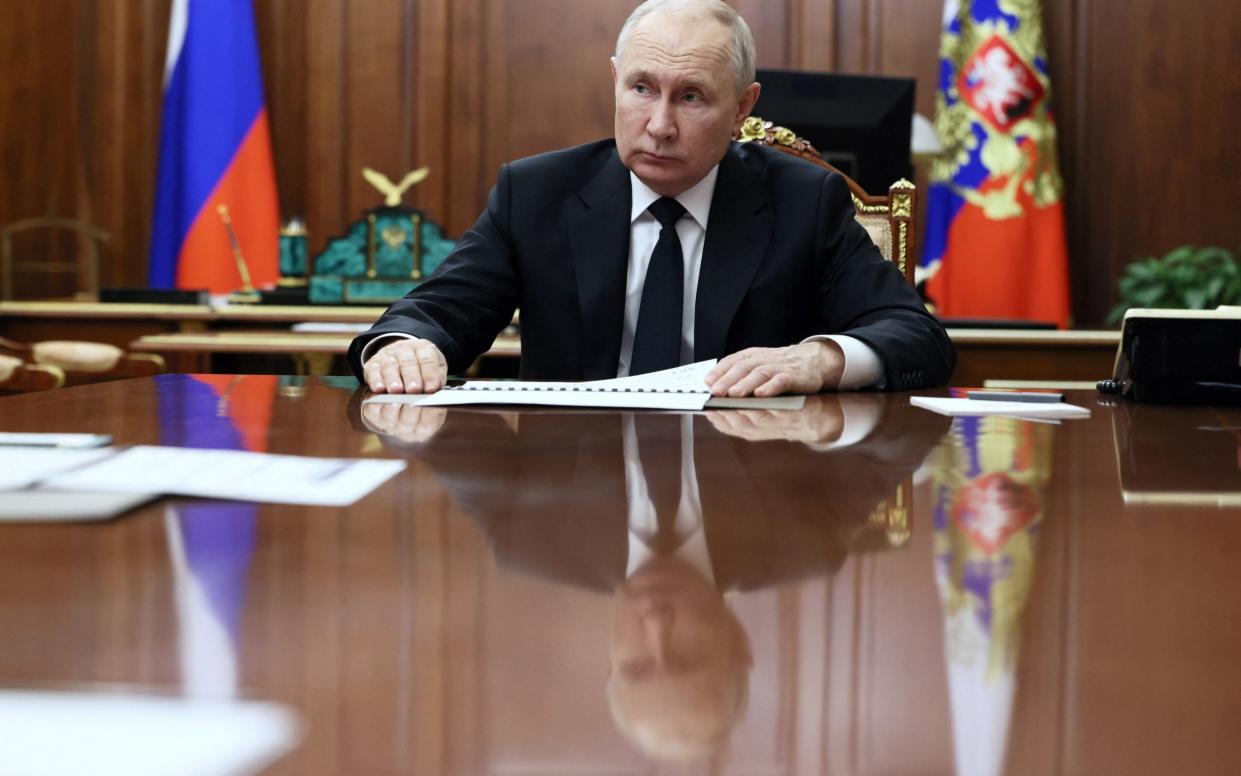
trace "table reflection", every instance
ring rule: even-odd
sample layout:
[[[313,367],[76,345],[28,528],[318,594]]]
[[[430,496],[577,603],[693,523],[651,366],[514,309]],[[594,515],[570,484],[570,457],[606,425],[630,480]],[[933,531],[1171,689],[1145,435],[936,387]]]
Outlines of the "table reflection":
[[[1121,491],[1126,504],[1216,507],[1241,507],[1241,411],[1236,408],[1184,407],[1174,408],[1125,402],[1118,405],[1112,415],[1112,425]],[[1179,413],[1180,422],[1174,425],[1166,421],[1173,412]],[[1177,450],[1177,456],[1169,457],[1168,450]]]
[[[432,468],[460,508],[482,528],[499,566],[562,583],[611,593],[612,616],[606,696],[617,728],[644,753],[662,759],[702,759],[721,749],[745,710],[752,656],[749,637],[725,599],[726,593],[785,584],[838,569],[850,550],[884,548],[908,539],[909,480],[949,427],[948,419],[928,413],[888,413],[892,398],[880,395],[812,396],[804,412],[729,410],[700,414],[453,410],[375,404],[360,409],[361,421],[395,451],[421,459]]]
[[[936,579],[945,621],[944,634],[956,769],[961,776],[987,776],[1003,773],[1016,687],[1016,669],[1024,610],[1031,591],[1039,530],[1045,511],[1044,493],[1051,476],[1055,425],[1002,417],[959,418],[932,457]]]

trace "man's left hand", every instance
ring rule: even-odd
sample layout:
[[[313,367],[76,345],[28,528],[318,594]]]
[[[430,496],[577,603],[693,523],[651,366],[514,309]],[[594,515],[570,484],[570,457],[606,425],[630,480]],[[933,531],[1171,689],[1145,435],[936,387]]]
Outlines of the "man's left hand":
[[[790,393],[797,394],[809,394],[838,387],[844,370],[844,356],[840,346],[828,340],[811,342],[780,348],[750,348],[730,355],[721,360],[706,376],[706,383],[714,396],[744,397],[748,396],[767,397]]]

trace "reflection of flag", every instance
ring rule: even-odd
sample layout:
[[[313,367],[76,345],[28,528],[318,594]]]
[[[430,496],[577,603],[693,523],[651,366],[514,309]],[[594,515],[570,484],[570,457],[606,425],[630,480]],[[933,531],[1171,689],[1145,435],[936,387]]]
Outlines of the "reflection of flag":
[[[1063,185],[1057,166],[1055,127],[1050,102],[1050,81],[1037,0],[1012,3],[1001,0],[946,0],[935,127],[945,151],[932,167],[925,244],[918,272],[920,280],[928,278],[927,293],[942,317],[1008,318],[1069,324],[1067,255],[1064,232]]]
[[[158,383],[162,444],[203,449],[229,449],[265,453],[276,388],[277,376],[205,375]],[[251,502],[195,500],[177,504],[172,511],[177,519],[179,558],[193,578],[191,601],[201,601],[226,634],[235,640],[244,603],[247,571],[257,538],[257,505]]]
[[[151,246],[149,281],[155,287],[203,288],[222,294],[242,285],[225,228],[216,207],[226,204],[254,285],[274,282],[278,275],[278,202],[255,27],[250,0],[174,0],[166,61],[158,186]]]
[[[1054,427],[1011,418],[958,418],[934,456],[933,489],[935,532],[935,572],[945,619],[945,641],[957,776],[995,776],[1003,772],[1016,689],[1016,666],[1023,611],[1031,589],[1038,532],[1043,518],[1043,492],[1050,476]]]

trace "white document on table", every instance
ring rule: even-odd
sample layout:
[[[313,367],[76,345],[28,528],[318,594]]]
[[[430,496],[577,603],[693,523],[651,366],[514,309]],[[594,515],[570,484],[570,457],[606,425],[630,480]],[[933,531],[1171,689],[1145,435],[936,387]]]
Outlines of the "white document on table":
[[[364,403],[392,403],[422,406],[440,406],[494,404],[515,404],[575,407],[679,410],[703,410],[711,396],[704,378],[717,361],[714,359],[631,377],[579,382],[543,381],[470,381],[458,386],[447,387],[433,394],[382,394],[370,397]]]
[[[276,704],[251,701],[209,701],[104,692],[94,693],[0,691],[0,773],[48,776],[122,776],[234,776],[259,772],[297,745],[301,733],[299,720],[290,709]]]
[[[55,447],[0,446],[0,490],[24,488],[57,474],[85,465],[113,454],[113,450],[106,448],[76,449]]]
[[[911,404],[946,416],[984,416],[991,415],[1032,419],[1036,420],[1084,418],[1089,417],[1092,412],[1087,408],[1061,402],[1053,403],[978,400],[972,399],[913,396],[909,398]]]
[[[335,459],[221,450],[147,446],[136,446],[115,453],[97,462],[44,479],[44,486],[55,489],[142,493],[158,493],[239,500],[310,505],[345,506],[353,503],[405,468],[405,461],[386,459]]]

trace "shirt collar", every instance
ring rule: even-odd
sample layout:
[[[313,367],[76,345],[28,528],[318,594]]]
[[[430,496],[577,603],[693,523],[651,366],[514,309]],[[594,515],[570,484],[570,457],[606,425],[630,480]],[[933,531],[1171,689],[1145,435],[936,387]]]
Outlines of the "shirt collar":
[[[713,198],[715,185],[719,169],[718,163],[698,183],[675,198],[705,232]],[[631,171],[630,176],[632,189],[631,224],[646,211],[649,206],[661,196],[649,188]]]

